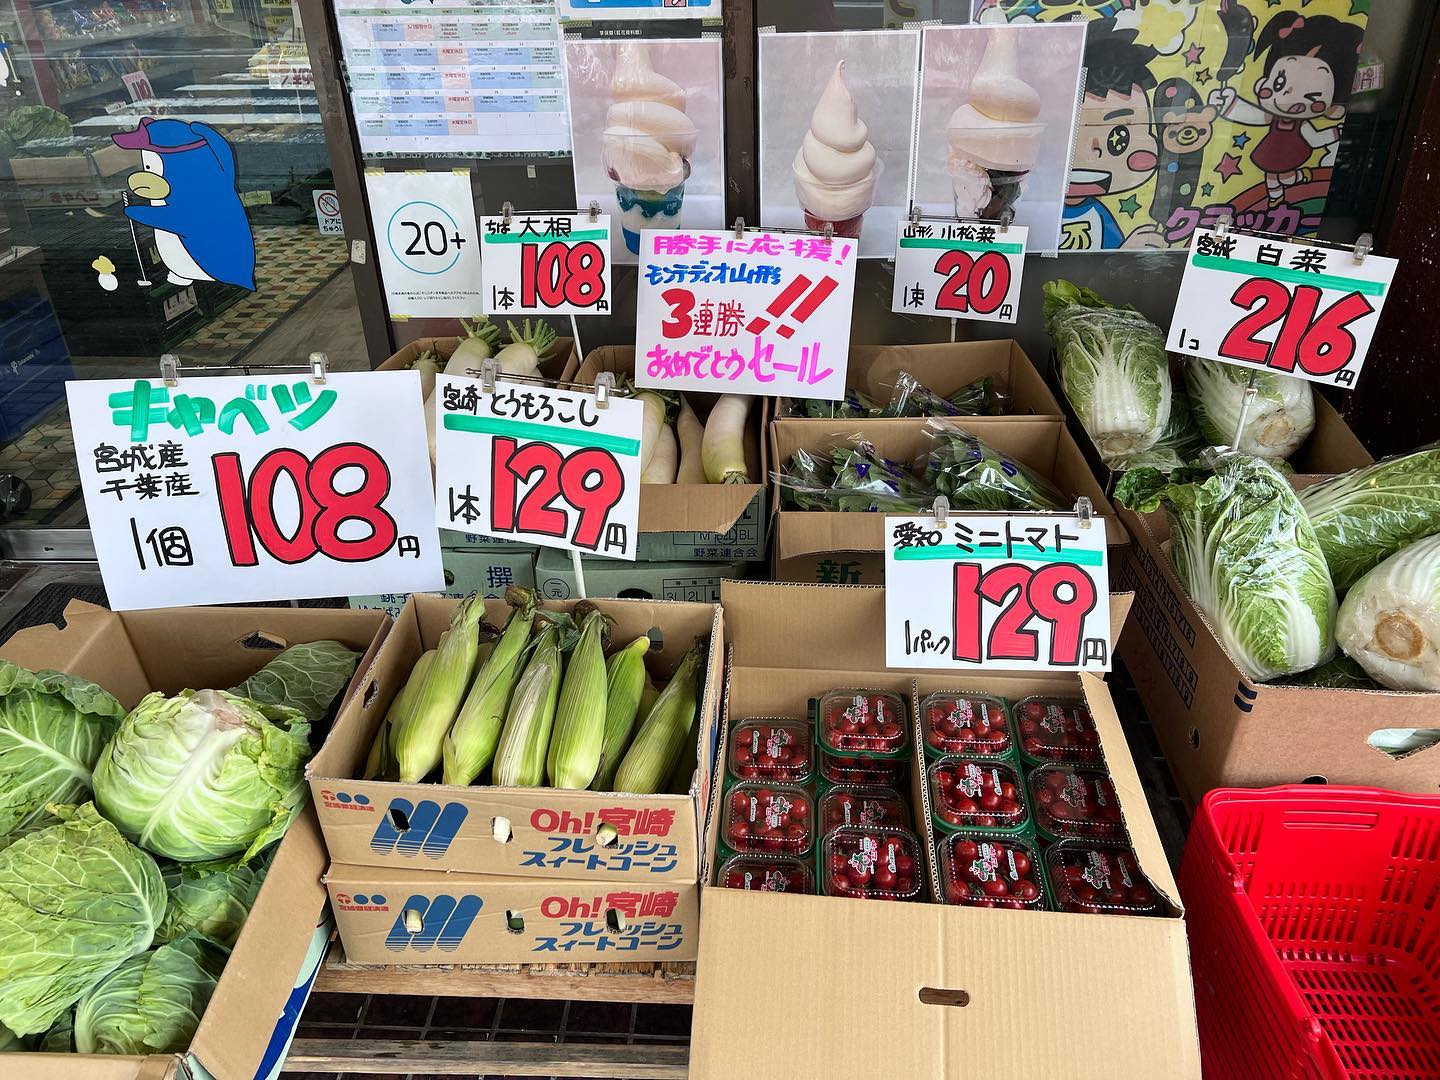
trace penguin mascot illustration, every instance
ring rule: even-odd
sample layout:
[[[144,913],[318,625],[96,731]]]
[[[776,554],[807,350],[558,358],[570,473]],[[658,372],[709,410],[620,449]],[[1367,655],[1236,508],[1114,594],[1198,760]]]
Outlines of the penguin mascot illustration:
[[[141,151],[142,169],[127,177],[129,190],[149,203],[126,205],[124,212],[133,222],[153,228],[156,248],[173,284],[184,286],[196,281],[215,281],[254,290],[255,248],[251,227],[238,193],[234,152],[228,142],[213,128],[201,122],[145,117],[135,130],[110,136],[122,148]]]

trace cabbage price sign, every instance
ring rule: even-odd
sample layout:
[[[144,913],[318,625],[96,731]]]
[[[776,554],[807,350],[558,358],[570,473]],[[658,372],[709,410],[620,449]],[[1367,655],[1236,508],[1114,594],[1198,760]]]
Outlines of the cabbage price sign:
[[[1397,267],[1397,261],[1370,254],[1358,260],[1351,251],[1282,241],[1230,231],[1195,230],[1166,348],[1171,351],[1219,361],[1258,371],[1265,370],[1348,389],[1353,387],[1364,361]]]
[[[610,395],[602,407],[594,390],[564,390],[499,378],[489,390],[481,380],[440,375],[436,384],[436,521],[440,527],[543,546],[631,560],[636,559],[643,407],[637,400]]]
[[[610,314],[610,215],[547,213],[519,214],[481,218],[481,264],[485,315],[589,315]]]
[[[886,664],[894,668],[1108,671],[1110,667],[1109,590],[1105,530],[1099,519],[1084,521],[1073,515],[951,514],[944,517],[886,517]]]
[[[443,589],[418,374],[413,371],[330,373],[322,383],[307,374],[180,378],[172,387],[157,379],[73,381],[66,385],[83,495],[110,606],[118,610]]]
[[[1007,323],[1016,323],[1028,228],[1014,226],[1004,229],[992,223],[903,220],[898,227],[892,307],[894,312]]]

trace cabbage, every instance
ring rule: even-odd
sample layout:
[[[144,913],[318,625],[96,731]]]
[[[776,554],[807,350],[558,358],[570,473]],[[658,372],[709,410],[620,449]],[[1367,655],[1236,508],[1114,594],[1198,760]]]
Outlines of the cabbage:
[[[1169,421],[1173,394],[1163,333],[1136,310],[1111,306],[1096,294],[1061,279],[1044,284],[1046,329],[1056,344],[1061,379],[1067,397],[1106,464],[1122,468],[1125,456],[1149,449],[1158,442]]]
[[[99,759],[93,778],[98,807],[132,840],[153,852],[181,862],[220,859],[242,854],[248,859],[280,837],[303,805],[306,788],[302,770],[309,753],[309,725],[295,709],[259,704],[221,690],[183,691],[173,698],[151,692],[127,717]]]
[[[137,1055],[180,1052],[188,1048],[229,955],[227,950],[198,934],[193,934],[127,961],[96,986],[77,1006],[74,1022],[75,1049],[82,1054],[114,1054]]]
[[[1173,391],[1170,417],[1160,439],[1149,449],[1126,455],[1112,463],[1112,467],[1123,470],[1153,468],[1167,474],[1181,468],[1194,459],[1208,444],[1201,434],[1195,421],[1190,403],[1185,393],[1178,388]]]
[[[1315,426],[1314,392],[1308,381],[1273,372],[1258,371],[1209,360],[1189,358],[1185,366],[1185,381],[1194,404],[1196,419],[1206,439],[1215,446],[1232,446],[1249,378],[1254,374],[1256,390],[1237,451],[1272,460],[1284,459],[1299,449]]]
[[[297,710],[312,724],[320,723],[328,713],[333,702],[346,687],[355,670],[360,654],[336,641],[322,640],[293,646],[283,651],[254,675],[228,692],[263,704],[283,706]]]
[[[1343,592],[1374,567],[1412,542],[1440,532],[1440,443],[1354,470],[1305,489],[1299,496],[1327,561],[1337,589]]]
[[[115,698],[94,683],[56,671],[32,671],[0,659],[0,835],[21,831],[43,821],[47,803],[78,803],[89,798],[92,768],[106,743],[126,711]]]
[[[53,807],[61,822],[24,838],[0,852],[0,1022],[21,1036],[45,1032],[72,1005],[123,962],[149,949],[166,905],[164,884],[154,860],[129,842],[88,803],[77,807]]]
[[[1342,650],[1361,665],[1378,684],[1394,690],[1440,692],[1440,534],[1419,541],[1380,563],[1353,584],[1339,609],[1336,636]]]
[[[47,1053],[74,1053],[74,1010],[67,1008],[44,1035],[39,1040],[35,1047],[38,1052]]]
[[[192,931],[197,931],[226,947],[233,947],[263,882],[267,865],[253,866],[243,863],[184,865],[171,864],[160,868],[168,890],[168,904],[165,916],[157,930],[156,941],[163,944],[173,941]]]
[[[1327,661],[1333,653],[1336,596],[1315,536],[1293,490],[1281,474],[1265,460],[1231,452],[1207,451],[1202,457],[1213,471],[1182,469],[1169,480],[1154,469],[1128,471],[1116,487],[1116,498],[1131,509],[1148,512],[1163,504],[1171,527],[1170,559],[1195,605],[1204,613],[1239,669],[1257,682],[1309,669]]]

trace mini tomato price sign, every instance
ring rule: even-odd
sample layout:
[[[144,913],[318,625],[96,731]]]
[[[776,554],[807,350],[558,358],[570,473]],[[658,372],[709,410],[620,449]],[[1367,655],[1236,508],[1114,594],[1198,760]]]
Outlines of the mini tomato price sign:
[[[1110,667],[1110,627],[1105,530],[1098,518],[1085,522],[1073,515],[948,515],[943,522],[933,517],[886,517],[886,664],[896,668],[1060,670],[1108,671]]]
[[[1262,369],[1346,388],[1354,387],[1397,267],[1396,260],[1368,254],[1360,261],[1348,250],[1289,243],[1230,231],[1223,234],[1199,228],[1194,235],[1166,346],[1169,350],[1255,369]]]
[[[610,313],[609,215],[547,213],[481,218],[482,271],[485,315],[587,315]]]
[[[899,223],[892,307],[894,312],[1007,323],[1016,322],[1028,229],[1014,225],[1002,230],[998,225],[970,222],[906,220]]]
[[[858,241],[840,237],[748,231],[645,231],[641,236],[636,338],[636,382],[640,387],[838,400],[845,392]]]
[[[488,391],[481,380],[441,375],[436,384],[436,522],[440,527],[544,546],[631,560],[636,559],[643,407],[637,400],[610,395],[602,408],[594,391],[557,389],[501,379]]]
[[[157,379],[76,381],[66,384],[84,500],[110,605],[117,610],[440,589],[443,581],[417,372],[331,373],[322,383],[305,374],[232,377],[183,377],[172,387]]]

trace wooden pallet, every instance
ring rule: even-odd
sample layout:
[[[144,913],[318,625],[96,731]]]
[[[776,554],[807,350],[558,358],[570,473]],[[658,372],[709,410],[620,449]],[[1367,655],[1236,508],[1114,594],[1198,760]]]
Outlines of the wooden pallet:
[[[683,1046],[634,1046],[578,1043],[574,1044],[439,1041],[345,1040],[298,1039],[294,1042],[283,1069],[287,1072],[357,1075],[372,1074],[402,1075],[409,1073],[464,1076],[491,1075],[534,1077],[601,1078],[605,1080],[687,1080],[688,1048]]]

